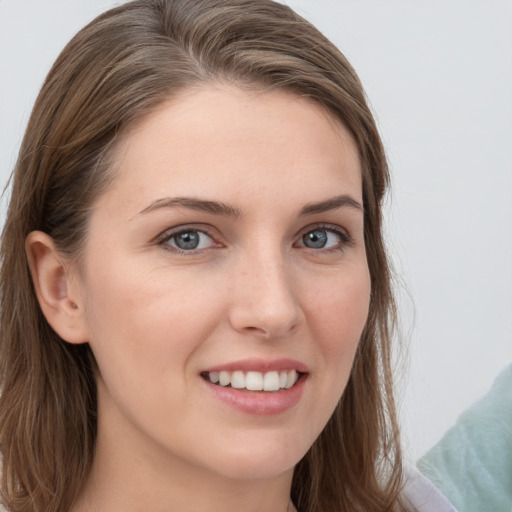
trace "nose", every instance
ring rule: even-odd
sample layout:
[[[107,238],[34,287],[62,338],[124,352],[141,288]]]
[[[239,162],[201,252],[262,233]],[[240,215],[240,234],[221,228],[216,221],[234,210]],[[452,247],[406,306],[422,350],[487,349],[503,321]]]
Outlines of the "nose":
[[[230,313],[230,322],[233,328],[239,332],[259,337],[263,339],[277,339],[286,337],[296,330],[303,319],[303,313],[292,274],[282,255],[270,254],[262,254],[245,260],[243,264],[238,267],[232,279],[233,290]]]

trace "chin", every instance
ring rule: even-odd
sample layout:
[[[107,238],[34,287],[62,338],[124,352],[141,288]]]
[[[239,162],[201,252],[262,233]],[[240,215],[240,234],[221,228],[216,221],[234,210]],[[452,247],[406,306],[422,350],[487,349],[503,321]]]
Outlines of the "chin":
[[[305,446],[293,446],[287,445],[286,439],[281,442],[268,442],[266,446],[256,442],[249,444],[245,443],[238,447],[231,445],[222,455],[222,459],[219,464],[214,465],[217,473],[231,479],[246,480],[260,480],[274,478],[288,472],[293,472],[294,466],[303,458],[309,447],[309,443]]]
[[[219,474],[226,478],[234,480],[244,480],[249,481],[273,479],[287,473],[292,473],[297,461],[292,464],[288,461],[278,461],[274,460],[269,456],[266,461],[260,461],[256,462],[247,460],[240,460],[235,463],[226,465],[216,469]]]

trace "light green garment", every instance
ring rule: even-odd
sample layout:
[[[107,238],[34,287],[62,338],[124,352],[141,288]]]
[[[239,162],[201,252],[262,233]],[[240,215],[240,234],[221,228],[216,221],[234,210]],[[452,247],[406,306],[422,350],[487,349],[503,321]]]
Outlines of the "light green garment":
[[[462,414],[455,425],[444,436],[418,463],[418,467],[443,493],[460,512],[512,512],[512,365],[509,365],[496,379],[490,391],[473,406]]]

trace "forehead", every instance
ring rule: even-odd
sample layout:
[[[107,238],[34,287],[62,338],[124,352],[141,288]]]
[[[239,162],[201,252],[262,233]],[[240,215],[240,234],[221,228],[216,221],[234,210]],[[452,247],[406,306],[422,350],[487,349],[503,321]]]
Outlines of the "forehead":
[[[305,198],[310,194],[333,195],[333,186],[341,193],[349,192],[357,197],[361,197],[361,167],[357,148],[348,130],[330,113],[313,101],[282,91],[250,92],[227,86],[210,86],[184,92],[164,103],[154,112],[135,125],[126,133],[116,151],[117,173],[114,188],[120,192],[123,185],[137,191],[136,197],[125,200],[150,200],[157,193],[192,195],[214,193],[221,196],[236,193],[241,201],[259,192],[273,188],[276,198],[293,191]]]

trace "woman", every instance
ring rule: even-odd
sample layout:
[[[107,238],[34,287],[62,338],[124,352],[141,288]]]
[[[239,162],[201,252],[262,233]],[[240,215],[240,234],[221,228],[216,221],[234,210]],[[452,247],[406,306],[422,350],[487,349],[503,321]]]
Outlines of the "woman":
[[[314,28],[286,7],[266,0],[136,0],[103,14],[77,34],[57,59],[36,101],[13,177],[11,201],[2,239],[1,399],[0,448],[3,456],[2,495],[10,511],[157,510],[361,511],[400,510],[401,464],[390,368],[390,343],[394,318],[389,269],[381,232],[381,203],[389,180],[383,148],[358,78],[344,56]]]

